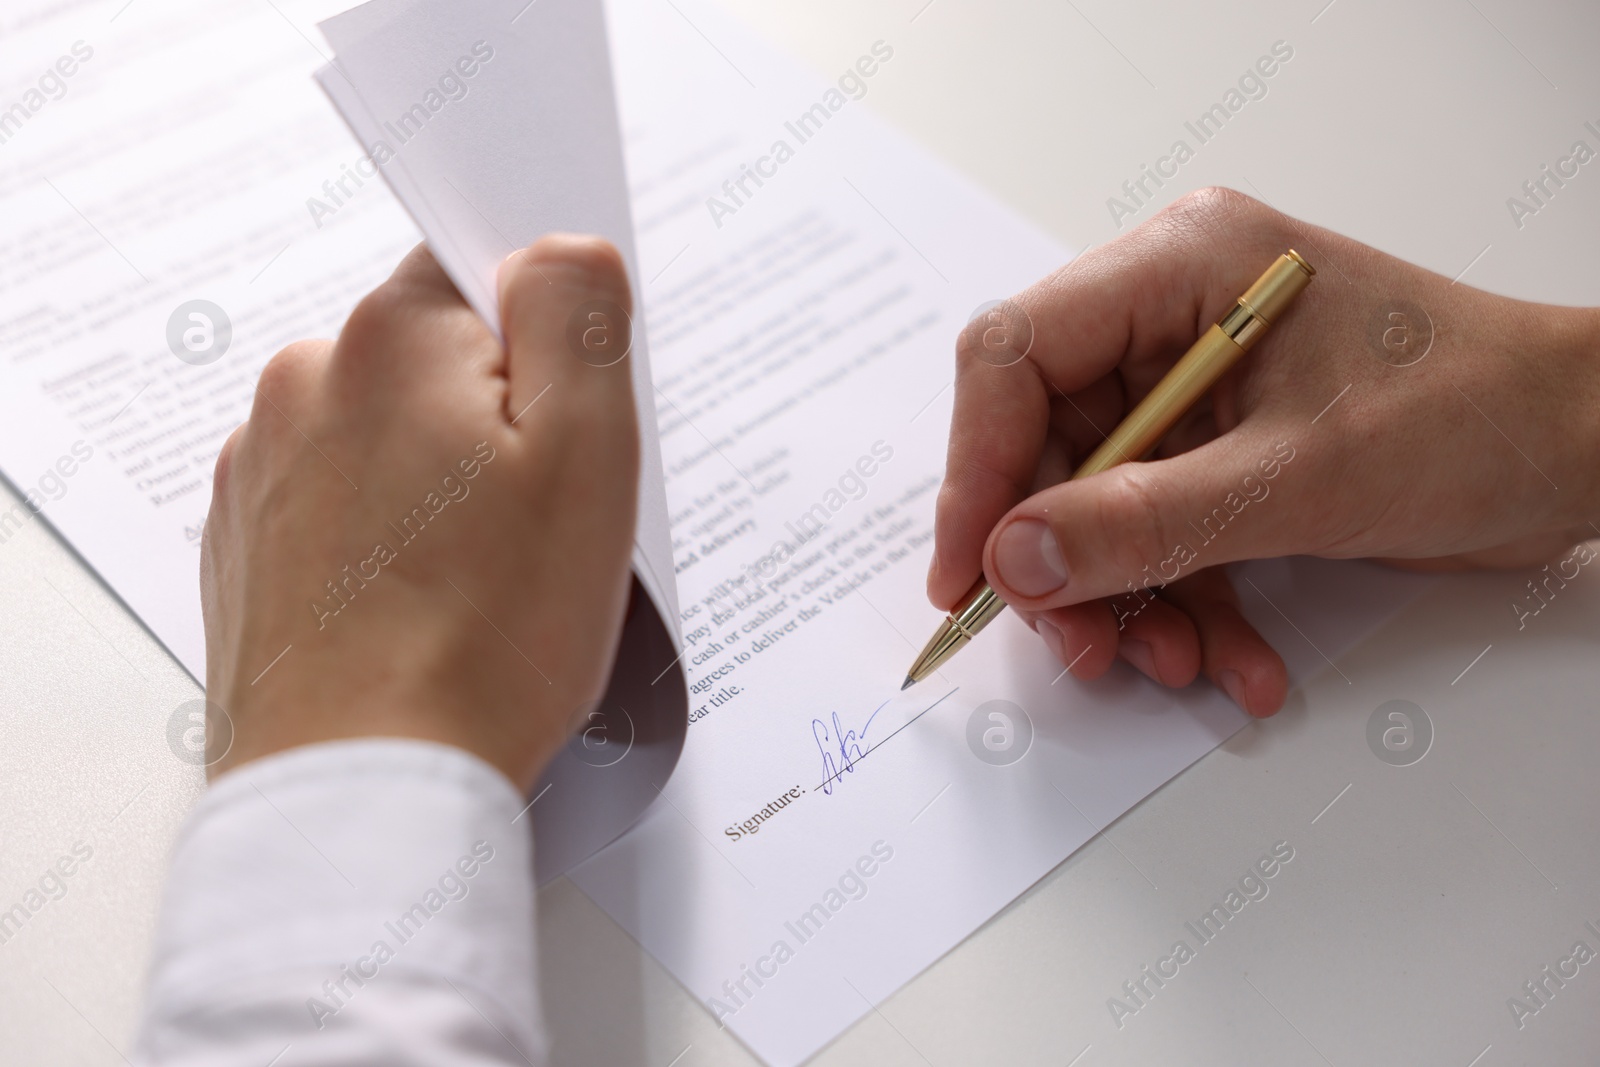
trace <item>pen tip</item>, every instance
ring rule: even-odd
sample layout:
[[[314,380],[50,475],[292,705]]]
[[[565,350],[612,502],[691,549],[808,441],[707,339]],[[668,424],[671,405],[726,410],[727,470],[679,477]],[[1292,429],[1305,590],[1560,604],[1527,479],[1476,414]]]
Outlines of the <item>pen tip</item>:
[[[901,687],[901,691],[908,689],[915,684],[915,680],[910,676],[908,675]]]

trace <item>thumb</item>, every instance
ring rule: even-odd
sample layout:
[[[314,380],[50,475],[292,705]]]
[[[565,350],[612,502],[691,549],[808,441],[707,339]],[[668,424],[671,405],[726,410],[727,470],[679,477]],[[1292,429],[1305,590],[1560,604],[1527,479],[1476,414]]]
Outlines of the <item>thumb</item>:
[[[1204,568],[1236,560],[1294,554],[1310,541],[1303,528],[1307,512],[1294,501],[1292,490],[1304,481],[1290,477],[1297,451],[1289,440],[1237,431],[1188,452],[1153,462],[1124,464],[1080,481],[1071,481],[1043,490],[1012,509],[991,534],[985,548],[984,569],[989,582],[1012,607],[1037,611],[1163,585]]]
[[[633,387],[631,300],[627,269],[616,247],[596,236],[551,234],[503,261],[498,278],[508,380],[506,417],[524,445],[525,473],[553,495],[538,502],[549,510],[551,526],[574,540],[560,551],[578,567],[618,552],[624,561],[633,534],[640,459],[638,406]]]
[[[629,281],[624,261],[614,246],[599,237],[551,233],[501,263],[498,282],[502,326],[507,352],[508,416],[520,430],[544,413],[531,407],[550,388],[549,406],[562,406],[600,416],[610,414],[631,419],[633,406],[631,352],[633,331]]]

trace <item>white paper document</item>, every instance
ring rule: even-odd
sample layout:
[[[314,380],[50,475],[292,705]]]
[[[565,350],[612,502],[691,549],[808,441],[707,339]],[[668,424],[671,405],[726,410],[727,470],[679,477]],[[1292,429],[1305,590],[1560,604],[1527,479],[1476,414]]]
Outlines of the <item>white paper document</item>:
[[[306,203],[342,176],[358,155],[308,75],[324,59],[274,7],[243,0],[187,1],[128,8],[28,1],[0,10],[0,411],[0,467],[27,503],[0,511],[0,545],[40,517],[53,524],[193,676],[203,678],[204,658],[197,566],[215,456],[229,433],[248,416],[259,369],[278,349],[299,338],[332,336],[357,300],[384,278],[417,238],[416,230],[378,182],[325,217],[312,218]]]
[[[580,26],[595,0],[457,2],[449,24],[417,22],[437,5],[385,1],[332,22],[325,55],[268,5],[221,0],[123,31],[99,81],[75,81],[0,150],[0,196],[11,219],[0,261],[0,466],[17,486],[35,489],[79,439],[93,452],[39,494],[46,516],[193,672],[202,663],[193,540],[209,496],[209,459],[247,409],[259,365],[289,339],[328,333],[416,239],[416,231],[366,164],[371,138],[434,88],[442,101],[386,171],[469,300],[488,318],[492,307],[471,281],[554,211],[614,220],[609,235],[632,254],[649,357],[672,573],[654,575],[678,613],[691,720],[678,765],[639,824],[569,876],[768,1064],[800,1064],[978,927],[1102,828],[1243,725],[1246,717],[1204,683],[1173,694],[1121,666],[1096,684],[1074,681],[1012,614],[918,687],[899,692],[906,668],[939,620],[922,591],[950,416],[954,337],[972,313],[1062,265],[1072,254],[873,116],[870,98],[900,61],[900,39],[861,40],[848,65],[820,76],[793,65],[708,2],[614,0],[606,10],[626,169],[594,184],[590,203],[552,197],[548,175],[512,168],[541,122],[602,113],[604,46],[555,50],[541,71],[507,71],[526,96],[496,95],[497,62],[538,46],[537,27]],[[1367,567],[1300,560],[1255,564],[1237,573],[1245,610],[1303,680],[1420,591],[1421,580]],[[169,351],[168,316],[195,297],[229,309],[234,347],[214,363],[190,366]],[[67,52],[81,31],[62,13],[26,32],[28,65]],[[322,78],[360,138],[352,140],[308,75],[335,54],[344,72]],[[480,56],[459,91],[440,83],[437,56]],[[631,753],[606,773],[636,774]]]

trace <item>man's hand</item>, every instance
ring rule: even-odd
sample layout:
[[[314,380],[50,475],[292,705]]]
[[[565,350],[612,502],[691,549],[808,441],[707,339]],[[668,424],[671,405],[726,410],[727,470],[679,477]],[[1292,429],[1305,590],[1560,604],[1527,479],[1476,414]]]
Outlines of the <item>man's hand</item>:
[[[1519,565],[1538,562],[1599,533],[1600,324],[1594,311],[1527,304],[1473,290],[1317,227],[1303,225],[1237,192],[1209,190],[1190,195],[1131,233],[1084,255],[1014,299],[1032,322],[1032,348],[1017,361],[985,348],[985,322],[968,327],[959,345],[955,410],[928,589],[935,606],[949,608],[981,574],[1081,678],[1100,676],[1119,655],[1167,686],[1187,686],[1201,670],[1252,715],[1273,714],[1287,693],[1283,662],[1242,617],[1220,563],[1275,556],[1376,557],[1433,567]],[[1076,483],[1063,480],[1272,261],[1292,246],[1319,270],[1314,284],[1147,463],[1130,463]]]
[[[303,341],[277,354],[262,374],[250,420],[228,440],[217,461],[214,495],[202,550],[208,695],[233,720],[233,746],[211,773],[278,750],[315,741],[366,735],[417,737],[456,745],[481,756],[525,789],[564,741],[575,711],[603,694],[628,597],[639,443],[628,359],[601,368],[583,360],[568,346],[568,318],[585,302],[631,305],[625,270],[616,250],[598,238],[551,236],[505,261],[499,278],[504,349],[468,307],[426,249],[420,247],[354,311],[336,343]]]

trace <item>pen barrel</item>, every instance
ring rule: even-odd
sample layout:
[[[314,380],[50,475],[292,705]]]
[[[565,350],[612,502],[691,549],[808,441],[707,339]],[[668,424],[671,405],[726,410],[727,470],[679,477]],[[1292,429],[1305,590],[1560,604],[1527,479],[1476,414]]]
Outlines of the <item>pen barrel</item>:
[[[1209,328],[1138,405],[1074,473],[1073,479],[1088,477],[1124,462],[1138,461],[1155,448],[1175,424],[1259,338],[1307,286],[1316,271],[1293,249],[1281,257],[1248,288],[1222,320]]]
[[[1230,338],[1221,325],[1212,325],[1166,375],[1074,473],[1073,479],[1085,478],[1123,463],[1137,461],[1156,447],[1178,420],[1244,354],[1245,348]]]

